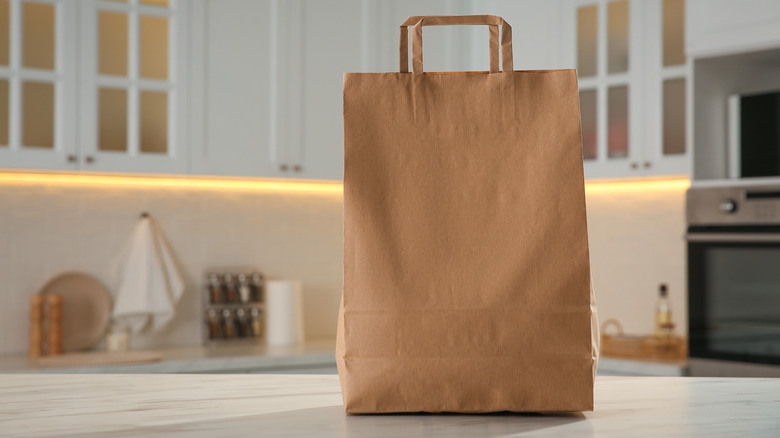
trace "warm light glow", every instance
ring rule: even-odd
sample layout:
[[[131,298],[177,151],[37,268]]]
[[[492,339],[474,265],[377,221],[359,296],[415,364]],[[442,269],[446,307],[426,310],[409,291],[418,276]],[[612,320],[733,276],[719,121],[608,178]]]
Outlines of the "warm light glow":
[[[206,190],[236,190],[293,193],[306,193],[341,194],[343,190],[342,184],[338,182],[320,181],[240,179],[218,178],[137,176],[85,174],[43,173],[0,172],[0,185],[51,185],[74,186],[145,188],[187,189]]]
[[[686,178],[672,178],[668,179],[622,180],[604,180],[590,181],[586,182],[585,187],[586,194],[623,192],[642,191],[647,192],[669,190],[679,191],[688,189],[690,185],[690,181]]]
[[[237,190],[291,193],[306,193],[343,194],[343,184],[339,182],[302,180],[207,178],[194,177],[106,175],[91,174],[0,172],[0,185],[27,185],[48,184],[70,186],[119,187],[221,190]],[[586,194],[620,192],[676,190],[686,190],[690,185],[688,178],[671,178],[669,179],[619,180],[592,180],[585,183]]]

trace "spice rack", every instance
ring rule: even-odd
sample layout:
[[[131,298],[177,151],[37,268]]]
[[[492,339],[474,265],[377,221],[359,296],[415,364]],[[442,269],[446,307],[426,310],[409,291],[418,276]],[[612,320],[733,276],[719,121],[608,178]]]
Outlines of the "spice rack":
[[[257,271],[247,270],[222,270],[206,272],[203,290],[203,325],[202,336],[203,344],[207,346],[213,345],[241,343],[256,343],[263,342],[265,338],[265,304],[264,281],[263,275]]]

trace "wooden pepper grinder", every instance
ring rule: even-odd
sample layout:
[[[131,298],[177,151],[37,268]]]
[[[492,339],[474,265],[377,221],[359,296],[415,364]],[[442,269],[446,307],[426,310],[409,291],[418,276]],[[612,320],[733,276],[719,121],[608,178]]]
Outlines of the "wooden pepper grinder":
[[[47,297],[48,313],[47,311],[48,329],[47,343],[48,349],[47,354],[50,356],[62,354],[62,296],[58,294],[49,294]]]
[[[28,356],[32,358],[43,356],[43,316],[44,302],[43,297],[39,294],[35,294],[30,297],[30,310],[29,317],[30,321],[29,340]]]

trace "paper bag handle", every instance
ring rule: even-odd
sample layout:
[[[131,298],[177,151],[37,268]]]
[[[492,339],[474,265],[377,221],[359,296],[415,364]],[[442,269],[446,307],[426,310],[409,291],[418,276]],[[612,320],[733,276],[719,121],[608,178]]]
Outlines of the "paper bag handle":
[[[488,25],[490,32],[489,42],[490,46],[490,72],[495,73],[499,72],[498,33],[498,26],[501,25],[501,43],[502,71],[507,72],[513,72],[512,39],[511,27],[502,17],[491,15],[474,15],[470,16],[410,16],[400,27],[400,72],[408,74],[408,27],[413,25],[412,50],[413,73],[417,75],[422,74],[423,70],[422,27],[436,25]]]

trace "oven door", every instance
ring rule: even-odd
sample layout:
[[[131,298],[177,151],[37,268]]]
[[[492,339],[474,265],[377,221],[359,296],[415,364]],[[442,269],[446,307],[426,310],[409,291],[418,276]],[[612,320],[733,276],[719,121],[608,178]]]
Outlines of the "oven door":
[[[707,372],[706,375],[780,375],[780,226],[723,226],[719,227],[690,227],[687,235],[689,274],[689,349],[691,374],[695,376],[698,362],[713,365],[714,361],[729,361],[720,365],[733,367],[731,372]],[[740,364],[748,365],[745,372],[734,370]]]

